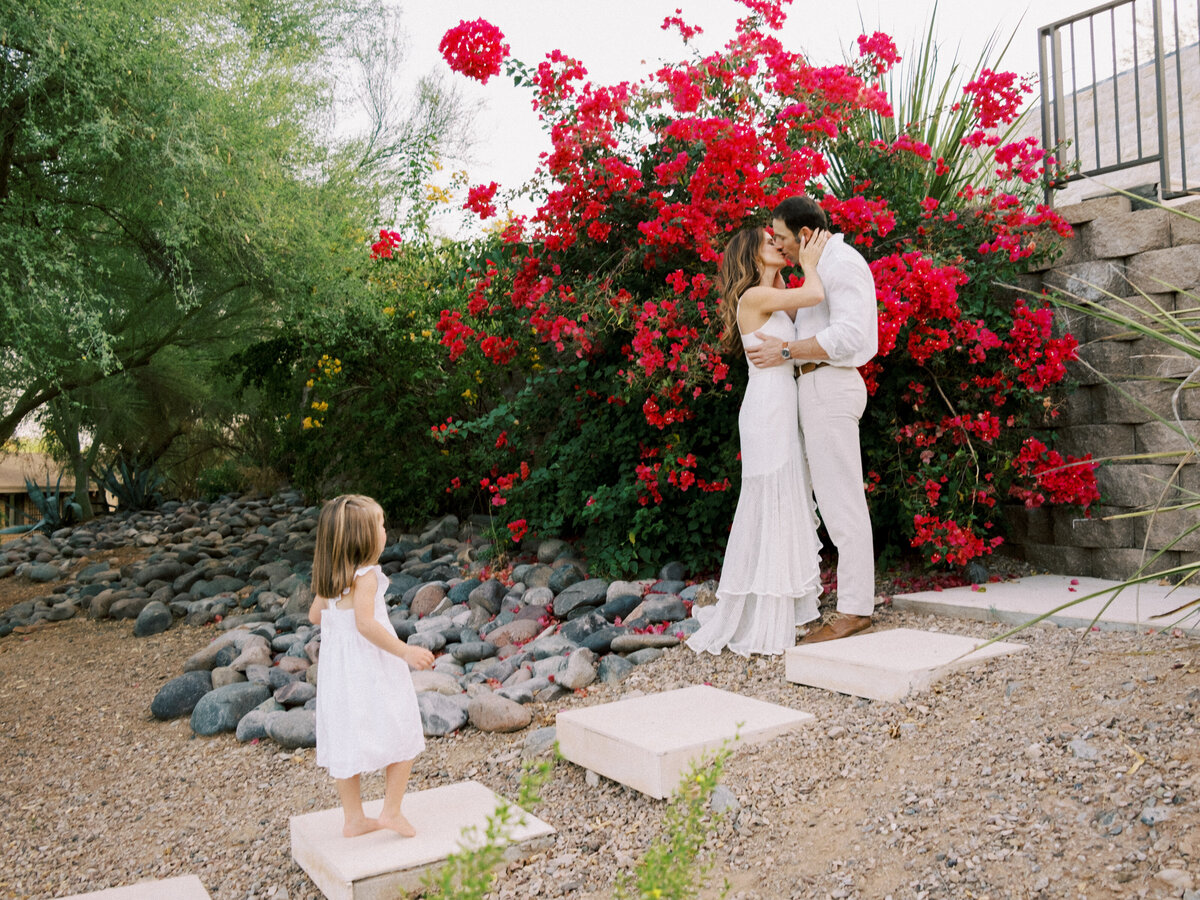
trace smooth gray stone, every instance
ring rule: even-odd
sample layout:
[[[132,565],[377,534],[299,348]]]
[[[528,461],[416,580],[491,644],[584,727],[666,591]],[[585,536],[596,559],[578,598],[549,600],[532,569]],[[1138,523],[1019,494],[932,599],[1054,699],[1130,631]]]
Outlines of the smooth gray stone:
[[[635,666],[624,658],[613,654],[602,657],[597,667],[598,678],[603,682],[611,685],[619,683],[633,671]]]
[[[677,594],[686,588],[686,583],[681,579],[662,579],[650,587],[647,596],[655,594]]]
[[[531,670],[534,676],[540,678],[547,678],[565,670],[568,662],[567,658],[559,655],[543,658],[532,663]]]
[[[447,595],[452,604],[466,603],[472,591],[480,585],[481,581],[476,578],[471,578],[459,583],[448,590]]]
[[[655,661],[663,655],[663,650],[656,648],[648,647],[633,652],[626,655],[625,659],[629,662],[635,665],[642,665],[646,663]]]
[[[589,636],[611,627],[607,619],[597,611],[591,610],[584,614],[564,624],[559,630],[560,635],[577,644],[583,645]],[[587,608],[578,606],[577,610]]]
[[[238,722],[247,712],[270,697],[270,691],[266,685],[247,682],[228,685],[208,692],[201,697],[191,714],[191,728],[196,734],[211,735],[235,730]]]
[[[417,623],[408,617],[408,611],[398,606],[392,609],[389,613],[389,620],[397,636],[402,640],[407,640],[412,634],[416,633],[417,627]]]
[[[135,637],[143,637],[161,633],[169,629],[173,622],[173,616],[170,610],[164,603],[157,601],[150,601],[137,616],[133,632]]]
[[[664,594],[660,595],[650,594],[644,600],[641,606],[641,617],[654,624],[679,621],[685,618],[687,614],[682,598],[675,594]]]
[[[642,603],[642,597],[632,594],[624,594],[613,598],[597,608],[597,612],[605,617],[610,623],[619,618],[624,619],[638,606]]]
[[[63,602],[55,604],[48,609],[44,616],[45,620],[53,622],[56,621],[63,621],[73,617],[78,610],[76,606],[68,600]]]
[[[385,599],[401,598],[412,588],[420,584],[418,580],[409,574],[402,572],[398,572],[389,576],[389,585],[387,589]]]
[[[304,747],[316,747],[316,725],[315,712],[307,709],[291,709],[283,713],[276,713],[268,716],[265,726],[267,736],[286,749],[294,749]]]
[[[245,667],[244,672],[249,682],[265,686],[272,692],[276,689],[277,685],[273,685],[271,681],[271,671],[273,667],[263,664],[252,664]]]
[[[628,653],[647,648],[664,648],[673,647],[679,645],[679,639],[672,634],[662,633],[664,634],[628,634],[617,637],[612,641],[611,652],[618,653]]]
[[[268,685],[273,691],[277,691],[282,688],[290,684],[297,682],[303,682],[304,678],[304,673],[299,673],[287,671],[276,666],[271,666],[268,670]]]
[[[670,561],[663,565],[658,574],[660,581],[682,581],[686,576],[686,569],[684,563],[680,561]]]
[[[543,540],[538,544],[537,551],[537,558],[539,563],[544,564],[550,564],[564,554],[570,551],[570,546],[564,541],[552,538]]]
[[[146,566],[134,574],[132,581],[139,586],[143,586],[155,580],[171,582],[186,571],[186,567],[178,561],[169,561],[154,565]]]
[[[155,718],[163,721],[191,714],[201,698],[213,689],[212,677],[207,669],[187,672],[168,681],[159,689],[151,703],[151,713]]]
[[[531,587],[524,592],[521,599],[522,606],[544,608],[551,605],[554,600],[554,593],[547,587],[542,586],[538,587]]]
[[[576,649],[579,645],[559,634],[551,634],[536,640],[525,646],[525,651],[533,660],[541,659],[551,656],[560,656]]]
[[[271,639],[271,649],[276,652],[285,653],[293,646],[298,643],[302,646],[305,642],[305,636],[297,633],[292,633],[288,634],[279,634]]]
[[[461,643],[455,646],[451,653],[456,660],[462,663],[475,662],[493,657],[498,651],[498,647],[494,644],[484,641],[476,641],[468,643]]]
[[[254,740],[261,740],[267,738],[266,723],[271,716],[282,714],[282,710],[278,711],[269,711],[256,707],[240,719],[235,730],[235,736],[237,741],[244,743]]]
[[[610,625],[582,639],[580,644],[598,654],[605,654],[609,652],[612,640],[621,635],[628,633],[628,628]]]
[[[571,563],[565,563],[555,567],[547,586],[556,594],[555,613],[561,617],[566,613],[559,613],[559,597],[577,584],[585,584],[584,575],[577,566]],[[588,605],[599,605],[604,600],[603,593],[599,599],[586,601]],[[600,579],[589,579],[595,582],[603,582],[605,593],[607,589],[607,581]],[[588,587],[584,596],[591,598],[594,588]]]
[[[417,694],[417,700],[420,711],[423,731],[426,736],[437,736],[449,734],[459,729],[468,722],[468,715],[466,710],[449,696],[433,691],[426,691]]]
[[[149,597],[126,597],[113,603],[109,610],[109,617],[116,619],[136,619],[141,612],[150,602]]]
[[[535,693],[534,699],[539,702],[551,702],[570,693],[567,689],[557,684],[551,684]]]
[[[531,589],[540,588],[549,588],[555,571],[548,565],[537,565],[530,567],[524,571],[521,578]],[[551,594],[555,593],[551,588]]]
[[[490,579],[480,584],[469,593],[468,600],[469,604],[484,609],[491,615],[496,615],[500,610],[501,603],[506,591],[505,585],[495,579]]]
[[[416,623],[416,629],[417,633],[435,632],[448,631],[456,627],[452,619],[449,615],[440,614],[429,616],[421,620]]]
[[[571,690],[576,690],[585,687],[596,680],[595,654],[586,648],[581,647],[570,655],[564,671],[556,675],[555,682],[565,688]]]
[[[446,643],[446,638],[444,634],[438,631],[429,631],[411,635],[406,641],[410,646],[423,647],[435,653],[445,647]]]
[[[510,659],[496,659],[481,662],[472,669],[472,674],[487,679],[503,682],[509,678],[517,669],[517,664]]]

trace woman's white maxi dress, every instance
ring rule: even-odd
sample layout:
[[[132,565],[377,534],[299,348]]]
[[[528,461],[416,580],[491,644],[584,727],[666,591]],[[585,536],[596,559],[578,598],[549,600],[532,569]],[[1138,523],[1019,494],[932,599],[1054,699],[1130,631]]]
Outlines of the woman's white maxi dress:
[[[797,388],[791,364],[759,369],[750,365],[749,380],[739,413],[742,486],[726,549],[715,606],[697,608],[694,613],[702,626],[686,641],[693,650],[718,654],[726,647],[739,655],[781,653],[796,644],[795,626],[817,619],[820,591],[819,542],[798,424]],[[784,311],[775,311],[760,331],[785,340],[794,340],[794,324]],[[742,334],[744,348],[759,343],[752,335]]]
[[[316,713],[316,765],[327,768],[332,777],[342,779],[414,758],[426,747],[416,694],[407,662],[371,643],[357,631],[353,608],[340,609],[327,599],[322,613]],[[389,580],[377,565],[356,569],[355,578],[374,570],[377,580],[373,618],[392,631],[384,598]]]

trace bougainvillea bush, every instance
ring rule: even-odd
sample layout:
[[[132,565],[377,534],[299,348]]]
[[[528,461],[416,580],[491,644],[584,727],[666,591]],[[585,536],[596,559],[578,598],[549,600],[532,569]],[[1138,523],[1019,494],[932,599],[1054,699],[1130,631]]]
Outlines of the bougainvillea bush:
[[[891,115],[882,78],[900,57],[890,39],[879,33],[859,39],[860,55],[846,64],[818,66],[776,37],[785,15],[782,0],[741,0],[748,12],[721,50],[663,65],[641,81],[599,86],[589,81],[583,64],[555,50],[534,66],[509,58],[500,28],[483,20],[460,24],[443,42],[451,68],[484,81],[501,70],[528,89],[551,142],[533,181],[537,212],[496,220],[504,194],[495,183],[470,188],[465,208],[493,224],[493,236],[473,248],[462,303],[443,307],[435,329],[449,365],[484,373],[474,408],[430,422],[429,445],[447,450],[460,469],[446,486],[449,500],[489,511],[514,541],[535,533],[582,536],[596,568],[626,575],[671,556],[702,566],[719,561],[738,488],[736,416],[745,376],[745,359],[721,357],[716,270],[724,240],[744,224],[765,223],[777,201],[801,191],[820,198],[834,225],[872,261],[880,306],[880,356],[862,370],[874,397],[863,429],[876,531],[894,542],[899,535],[933,562],[966,563],[999,545],[1003,504],[1080,503],[1096,499],[1091,463],[1076,465],[1053,450],[1054,394],[1074,350],[1073,338],[1053,335],[1048,305],[1004,295],[994,287],[1049,252],[1068,226],[1034,201],[1047,157],[1035,144],[1000,140],[1026,85],[1013,76],[983,69],[954,102],[974,123],[958,145],[962,154],[989,154],[988,179],[945,189],[953,160],[934,156],[915,125],[888,142],[870,137],[869,120]],[[664,22],[690,48],[699,30],[675,15]],[[828,189],[831,158],[853,181],[839,196]],[[378,265],[404,269],[404,246]]]

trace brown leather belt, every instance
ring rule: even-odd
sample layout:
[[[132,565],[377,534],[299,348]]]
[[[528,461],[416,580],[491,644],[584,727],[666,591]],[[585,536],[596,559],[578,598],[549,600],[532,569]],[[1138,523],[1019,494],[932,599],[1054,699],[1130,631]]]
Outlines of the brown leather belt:
[[[831,365],[827,362],[805,362],[796,367],[795,372],[797,378],[803,375],[809,374],[817,369]]]

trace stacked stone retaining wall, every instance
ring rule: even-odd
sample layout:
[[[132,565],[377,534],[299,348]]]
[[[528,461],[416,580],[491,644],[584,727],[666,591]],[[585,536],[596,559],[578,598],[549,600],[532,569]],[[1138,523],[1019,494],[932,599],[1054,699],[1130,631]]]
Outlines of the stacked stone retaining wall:
[[[1130,577],[1144,560],[1165,547],[1198,518],[1194,511],[1159,512],[1154,518],[1119,516],[1200,496],[1200,462],[1191,459],[1180,466],[1181,456],[1153,456],[1187,450],[1189,442],[1155,417],[1176,421],[1170,399],[1181,377],[1193,371],[1198,361],[1153,339],[1130,334],[1092,317],[1062,312],[1063,326],[1078,337],[1080,362],[1071,368],[1078,385],[1066,400],[1059,419],[1057,447],[1065,453],[1103,458],[1143,454],[1146,458],[1105,462],[1096,473],[1102,497],[1087,519],[1075,508],[1010,509],[1010,541],[1030,562],[1054,572],[1118,579]],[[1058,210],[1075,228],[1076,237],[1065,244],[1063,255],[1044,271],[1031,273],[1023,287],[1054,287],[1129,313],[1130,309],[1107,295],[1127,299],[1139,308],[1150,309],[1148,299],[1168,310],[1200,310],[1200,224],[1162,209],[1131,209],[1129,198],[1112,196],[1086,200]],[[1200,560],[1200,535],[1197,531],[1163,554],[1152,572]],[[1193,440],[1200,439],[1200,387],[1184,390],[1179,405],[1181,424]],[[1181,205],[1184,212],[1200,217],[1200,199]]]

